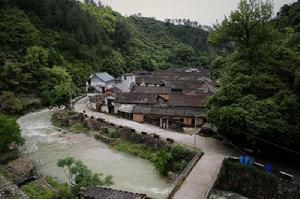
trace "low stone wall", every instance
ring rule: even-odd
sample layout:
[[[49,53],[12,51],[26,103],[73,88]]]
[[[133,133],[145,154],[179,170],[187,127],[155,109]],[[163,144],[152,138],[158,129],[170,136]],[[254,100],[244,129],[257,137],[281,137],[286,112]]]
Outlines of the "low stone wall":
[[[215,184],[215,188],[226,191],[229,191],[241,194],[247,197],[257,199],[300,199],[300,184],[288,180],[282,179],[270,173],[265,172],[258,169],[253,166],[248,166],[242,165],[238,162],[235,162],[231,160],[224,160],[219,176]]]
[[[177,190],[178,190],[184,181],[195,166],[197,163],[201,158],[204,154],[203,152],[198,152],[190,162],[189,164],[182,172],[177,178],[172,185],[171,191],[170,192],[167,197],[167,199],[172,199]]]
[[[84,125],[88,128],[93,130],[97,130],[101,131],[105,128],[114,128],[117,135],[119,137],[124,140],[139,144],[144,144],[148,147],[154,150],[164,149],[169,150],[171,146],[167,141],[163,140],[152,135],[144,134],[140,134],[135,131],[135,130],[128,128],[124,127],[116,126],[112,124],[109,124],[100,119],[90,118],[84,120]]]
[[[78,122],[83,122],[84,126],[91,130],[96,131],[101,131],[105,129],[115,129],[115,134],[116,132],[117,136],[124,140],[139,144],[144,144],[148,147],[154,150],[164,149],[169,150],[171,146],[172,141],[163,140],[158,137],[160,136],[150,135],[146,133],[141,134],[136,132],[134,129],[132,129],[125,127],[117,126],[113,124],[105,122],[105,121],[99,118],[92,118],[88,117],[82,113],[76,113],[72,115],[68,115],[64,113],[63,114],[63,110],[58,112],[54,113],[53,118],[58,121],[66,127],[69,127]],[[109,140],[104,140],[104,138],[100,137],[103,141],[107,141]],[[95,137],[100,139],[99,135],[95,135],[97,136]]]

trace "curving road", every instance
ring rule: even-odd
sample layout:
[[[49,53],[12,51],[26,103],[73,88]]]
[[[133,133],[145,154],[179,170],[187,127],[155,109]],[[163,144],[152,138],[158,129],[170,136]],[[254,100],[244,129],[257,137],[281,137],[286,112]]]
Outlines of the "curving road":
[[[226,156],[231,155],[236,153],[234,150],[225,145],[221,142],[217,140],[210,138],[203,137],[196,135],[196,146],[200,148],[204,151],[204,154],[200,160],[196,165],[175,194],[173,198],[178,199],[206,199],[213,184],[217,176],[223,160]],[[172,138],[177,142],[189,146],[194,147],[194,136],[184,134],[160,128],[149,124],[140,123],[122,118],[97,112],[91,110],[87,107],[88,97],[84,97],[76,102],[73,109],[77,112],[81,112],[85,111],[88,116],[92,116],[96,118],[100,118],[110,123],[120,126],[129,127],[136,130],[137,132],[141,132],[154,133],[158,135],[163,138]]]

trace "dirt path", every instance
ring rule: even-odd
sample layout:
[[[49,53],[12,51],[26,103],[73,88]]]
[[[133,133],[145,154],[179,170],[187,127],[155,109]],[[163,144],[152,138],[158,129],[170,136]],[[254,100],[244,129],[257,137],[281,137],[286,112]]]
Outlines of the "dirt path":
[[[202,137],[197,135],[196,138],[196,146],[200,148],[204,151],[204,155],[196,165],[189,175],[185,180],[174,196],[173,198],[178,199],[205,199],[215,180],[216,179],[223,160],[226,156],[231,155],[235,153],[232,149],[226,146],[221,142],[215,139]],[[120,126],[129,127],[134,129],[138,132],[154,133],[158,135],[163,138],[173,138],[176,142],[190,146],[194,146],[194,138],[196,137],[160,128],[152,125],[139,123],[134,121],[122,118],[93,111],[88,109],[86,103],[88,100],[87,96],[77,101],[74,106],[75,111],[80,112],[85,111],[88,116],[92,116],[96,118],[100,118],[110,123]]]

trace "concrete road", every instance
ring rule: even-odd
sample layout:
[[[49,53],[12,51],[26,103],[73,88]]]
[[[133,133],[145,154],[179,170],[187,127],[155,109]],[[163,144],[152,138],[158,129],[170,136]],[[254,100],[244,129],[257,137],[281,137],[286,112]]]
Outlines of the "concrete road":
[[[196,137],[168,130],[159,128],[159,127],[147,124],[141,123],[110,115],[93,111],[88,109],[87,104],[88,98],[86,97],[77,101],[74,106],[75,111],[79,112],[83,112],[85,109],[87,116],[92,116],[96,118],[100,118],[106,121],[114,124],[120,126],[129,127],[136,130],[137,132],[141,132],[154,133],[158,135],[163,138],[172,138],[177,142],[189,146],[194,147],[194,139],[196,138],[196,147],[197,147],[204,151],[204,154],[200,160],[193,169],[175,194],[173,198],[178,199],[206,199],[211,188],[217,176],[223,160],[227,155],[237,154],[234,150],[227,146],[226,146],[221,142],[212,138],[201,137],[197,135]]]

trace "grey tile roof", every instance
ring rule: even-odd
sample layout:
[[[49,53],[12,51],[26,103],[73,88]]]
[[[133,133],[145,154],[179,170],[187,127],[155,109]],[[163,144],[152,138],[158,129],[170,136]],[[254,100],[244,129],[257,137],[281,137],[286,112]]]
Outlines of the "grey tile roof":
[[[153,115],[172,116],[193,117],[196,115],[198,116],[196,117],[204,116],[204,109],[200,108],[184,107],[165,108],[145,106],[136,106],[138,105],[134,106],[132,113],[148,114]]]
[[[132,92],[135,93],[151,93],[166,94],[171,93],[171,88],[166,87],[162,87],[146,86],[140,86],[136,85],[132,88]]]
[[[173,107],[197,107],[201,108],[205,107],[205,104],[207,100],[208,96],[212,95],[210,94],[190,95],[180,95],[172,94],[168,103],[168,105],[172,106]]]
[[[129,104],[155,104],[157,103],[158,95],[159,94],[155,94],[135,93],[117,93],[115,102]]]
[[[135,193],[125,191],[110,189],[112,188],[97,187],[93,187],[85,190],[83,190],[80,192],[80,196],[87,199],[114,199],[112,198],[119,199],[145,199],[147,195],[143,194]]]
[[[109,82],[114,80],[114,77],[113,77],[109,74],[107,72],[103,72],[101,73],[96,73],[95,75],[103,81],[105,82]]]

